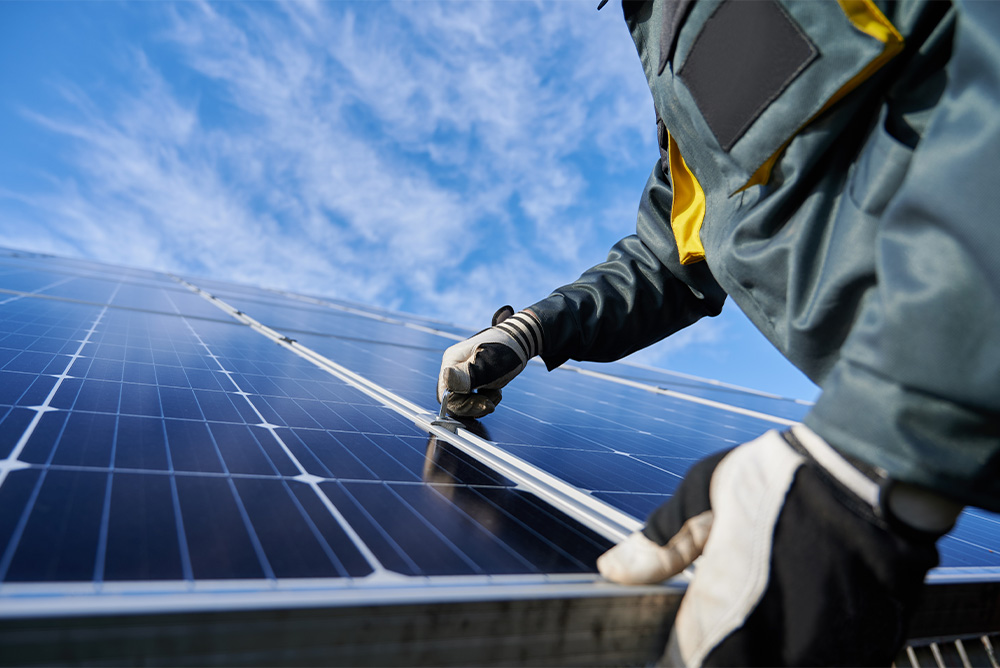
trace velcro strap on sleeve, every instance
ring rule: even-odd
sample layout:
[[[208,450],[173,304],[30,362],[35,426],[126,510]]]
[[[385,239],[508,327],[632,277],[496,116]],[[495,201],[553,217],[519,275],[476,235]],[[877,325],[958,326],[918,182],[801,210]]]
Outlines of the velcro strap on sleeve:
[[[943,496],[934,491],[891,479],[886,471],[859,463],[855,463],[839,453],[821,437],[803,424],[792,426],[791,432],[800,445],[828,472],[865,502],[871,506],[875,513],[897,530],[940,536],[951,529],[963,508],[961,503]]]
[[[879,514],[881,485],[856,467],[830,445],[821,437],[803,424],[797,424],[790,429],[797,441],[821,467],[872,508],[875,512]]]

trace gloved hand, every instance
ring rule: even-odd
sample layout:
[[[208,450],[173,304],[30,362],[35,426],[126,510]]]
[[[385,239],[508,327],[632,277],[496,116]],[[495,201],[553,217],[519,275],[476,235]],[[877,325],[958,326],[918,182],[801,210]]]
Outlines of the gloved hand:
[[[444,352],[437,387],[437,399],[439,403],[446,400],[445,410],[452,416],[478,418],[493,412],[501,399],[501,388],[523,370],[529,359],[542,351],[542,330],[537,318],[527,310],[515,314],[510,306],[503,306],[493,317],[492,327],[450,347]]]
[[[663,661],[670,665],[889,665],[906,638],[906,628],[928,570],[938,563],[935,541],[952,527],[962,506],[916,486],[890,483],[878,469],[862,471],[802,424],[783,434],[773,431],[751,442],[700,461],[689,472],[672,498],[652,514],[644,528],[598,558],[598,569],[607,579],[625,584],[658,583],[679,573],[700,556],[678,611]]]

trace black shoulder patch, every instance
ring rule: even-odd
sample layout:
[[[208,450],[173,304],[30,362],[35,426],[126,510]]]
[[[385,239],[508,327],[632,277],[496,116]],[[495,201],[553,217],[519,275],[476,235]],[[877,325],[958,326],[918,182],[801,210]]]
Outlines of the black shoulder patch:
[[[766,107],[819,55],[817,49],[799,27],[774,0],[726,0],[716,10],[702,28],[678,74],[690,91],[702,114],[722,148],[728,152]]]

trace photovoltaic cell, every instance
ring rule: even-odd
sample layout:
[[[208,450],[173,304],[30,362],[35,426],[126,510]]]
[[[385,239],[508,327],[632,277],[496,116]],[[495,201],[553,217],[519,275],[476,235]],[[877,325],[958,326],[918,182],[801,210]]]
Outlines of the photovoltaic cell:
[[[185,578],[182,556],[181,538],[178,531],[175,497],[174,480],[168,476],[119,471],[113,474],[108,512],[107,539],[104,568],[100,575],[106,580],[180,580]]]
[[[5,582],[86,581],[93,579],[101,531],[102,513],[110,476],[106,472],[54,469],[44,471],[36,484],[33,498],[29,500],[32,512],[28,515],[18,538],[18,549],[11,553],[9,563],[0,564]],[[24,472],[13,472],[12,477],[19,477]]]

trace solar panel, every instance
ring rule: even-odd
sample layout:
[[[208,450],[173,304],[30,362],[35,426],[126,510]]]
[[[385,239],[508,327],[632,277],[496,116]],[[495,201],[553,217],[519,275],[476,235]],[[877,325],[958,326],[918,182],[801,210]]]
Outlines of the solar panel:
[[[623,588],[600,582],[593,565],[598,555],[641,523],[646,514],[670,496],[688,467],[703,456],[802,418],[809,405],[644,366],[572,364],[549,374],[535,362],[507,390],[497,413],[454,433],[435,425],[435,381],[442,349],[471,333],[451,325],[345,302],[9,251],[0,254],[0,619],[177,611],[287,609],[291,607],[457,601],[574,600],[575,609],[602,618],[600,599],[632,601],[621,634],[658,633],[655,621],[677,602],[681,588]],[[932,583],[979,582],[1000,580],[1000,519],[972,509],[941,544],[942,566],[931,574]],[[590,648],[614,646],[612,634],[603,641],[590,635]]]
[[[572,364],[551,374],[534,362],[507,391],[498,411],[479,424],[480,433],[520,459],[553,474],[639,521],[670,496],[688,468],[696,461],[713,452],[751,440],[765,430],[785,426],[804,417],[810,404],[658,370],[622,364]],[[409,332],[381,321],[358,325],[366,336],[354,336],[356,324],[331,301],[327,310],[297,311],[295,319],[286,319],[298,341],[422,406],[432,406],[441,350],[455,338],[451,332]],[[969,509],[953,532],[940,543],[941,567],[932,572],[931,579],[951,579],[963,572],[971,577],[1000,575],[999,538],[996,531],[997,515]],[[282,321],[281,311],[261,305],[257,312],[274,327]],[[234,305],[250,305],[234,295]]]
[[[123,528],[141,525],[147,507],[157,526],[177,527],[154,535],[159,558],[148,576],[185,579],[327,577],[361,577],[403,557],[408,575],[432,574],[407,555],[438,539],[448,545],[432,569],[435,574],[463,574],[498,571],[539,572],[532,559],[484,529],[445,537],[436,526],[455,522],[464,511],[438,488],[463,485],[465,505],[477,503],[502,518],[500,501],[521,493],[495,494],[509,483],[497,475],[478,474],[475,462],[451,469],[472,477],[442,472],[434,485],[421,484],[428,435],[365,395],[235,323],[193,322],[180,317],[91,307],[92,325],[79,343],[51,338],[49,349],[71,351],[44,401],[27,400],[35,415],[8,456],[24,467],[6,472],[19,495],[8,508],[24,508],[6,542],[0,575],[7,582],[128,579],[147,555],[134,552]],[[352,516],[351,527],[373,520],[388,548],[363,555],[333,519],[341,512]],[[569,569],[585,572],[608,542],[575,525],[588,547]],[[537,514],[519,519],[528,531],[547,533],[555,521]],[[405,517],[399,535],[390,517]],[[53,543],[73,549],[52,551]],[[54,314],[62,305],[47,302]],[[425,522],[425,532],[412,529]]]

